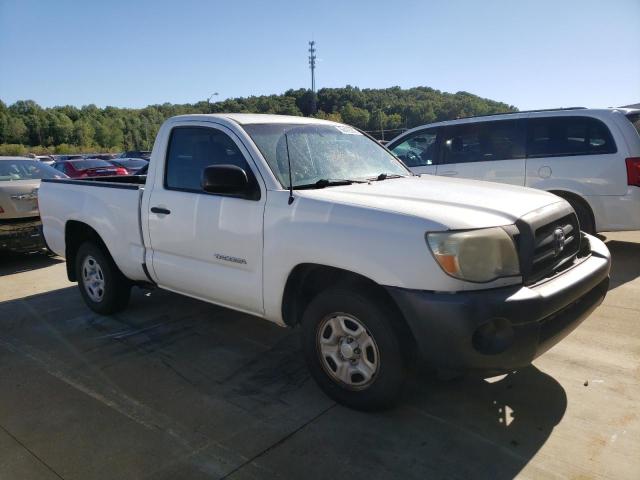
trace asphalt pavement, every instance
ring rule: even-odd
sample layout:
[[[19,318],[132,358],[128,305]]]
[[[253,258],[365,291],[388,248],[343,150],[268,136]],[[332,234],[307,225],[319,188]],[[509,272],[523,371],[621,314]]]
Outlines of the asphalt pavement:
[[[307,374],[299,346],[298,331],[281,328],[259,319],[160,290],[149,292],[135,289],[129,309],[112,317],[97,316],[84,305],[75,285],[67,281],[62,259],[36,255],[5,255],[0,257],[0,479],[67,479],[326,478],[409,479],[440,478],[506,478],[639,479],[640,471],[640,232],[605,235],[614,260],[611,287],[605,302],[576,331],[524,370],[489,380],[469,378],[446,382],[418,373],[412,374],[397,409],[380,413],[360,413],[335,404],[322,393]]]

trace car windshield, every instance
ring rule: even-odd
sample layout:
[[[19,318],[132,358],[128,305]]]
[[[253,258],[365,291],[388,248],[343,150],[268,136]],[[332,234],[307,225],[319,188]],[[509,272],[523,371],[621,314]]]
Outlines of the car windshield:
[[[149,151],[129,151],[123,153],[122,157],[136,158],[149,159],[150,157],[151,152]]]
[[[16,159],[14,160],[0,160],[0,181],[9,181],[58,178],[64,178],[65,175],[51,167],[38,161]]]
[[[113,162],[117,165],[121,165],[128,168],[141,168],[149,163],[148,162],[148,161],[141,159],[134,158],[132,159],[122,159],[116,162]]]
[[[395,157],[377,143],[350,126],[337,124],[252,124],[243,126],[265,158],[271,169],[283,187],[289,188],[289,178],[288,157],[291,164],[292,187],[297,187],[322,181],[318,186],[327,186],[327,181],[354,181],[377,178],[382,174],[389,176],[407,176],[411,174]]]
[[[115,166],[108,161],[97,159],[92,159],[90,160],[85,160],[69,161],[73,166],[77,170],[83,170],[97,168],[101,168],[105,167],[107,168]]]

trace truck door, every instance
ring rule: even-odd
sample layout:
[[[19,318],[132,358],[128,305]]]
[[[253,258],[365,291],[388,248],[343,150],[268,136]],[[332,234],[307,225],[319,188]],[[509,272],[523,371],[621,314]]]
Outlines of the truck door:
[[[166,152],[164,174],[156,179],[148,203],[148,224],[152,253],[152,267],[160,287],[249,312],[259,314],[263,313],[262,282],[263,216],[266,193],[248,152],[232,131],[222,125],[204,123],[191,126],[176,126],[171,131]],[[243,168],[247,173],[251,190],[247,195],[210,194],[201,189],[201,179],[204,168],[216,164],[231,164]]]
[[[524,186],[525,180],[526,134],[524,119],[484,122],[471,122],[445,127],[442,135],[441,150],[441,161],[437,168],[437,175],[482,180]]]

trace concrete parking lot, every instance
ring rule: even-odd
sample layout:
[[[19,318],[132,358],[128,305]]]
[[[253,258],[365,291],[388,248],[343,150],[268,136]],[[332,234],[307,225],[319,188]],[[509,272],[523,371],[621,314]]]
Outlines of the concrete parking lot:
[[[162,291],[145,292],[135,289],[129,310],[112,317],[99,317],[84,306],[75,285],[67,281],[62,260],[41,256],[0,256],[0,479],[249,478],[505,478],[639,479],[640,471],[640,232],[606,235],[614,260],[611,289],[603,305],[577,330],[528,368],[490,381],[471,378],[445,382],[414,373],[396,410],[368,415],[338,406],[323,395],[308,375],[298,345],[297,331],[288,331],[252,317]]]

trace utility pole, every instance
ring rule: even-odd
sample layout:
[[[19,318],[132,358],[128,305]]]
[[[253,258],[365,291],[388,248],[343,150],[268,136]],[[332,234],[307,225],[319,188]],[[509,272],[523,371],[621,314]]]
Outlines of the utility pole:
[[[309,41],[309,55],[308,59],[311,72],[311,89],[312,93],[311,110],[311,114],[316,114],[316,99],[315,76],[315,64],[316,58],[315,51],[315,41]]]
[[[218,92],[214,92],[207,98],[207,102],[208,108],[207,107],[208,113],[212,113],[211,108],[211,98],[219,95]]]
[[[384,135],[384,131],[383,116],[387,114],[386,113],[385,110],[391,107],[390,106],[389,104],[381,109],[380,118],[380,122],[381,140],[383,141],[385,140]]]

